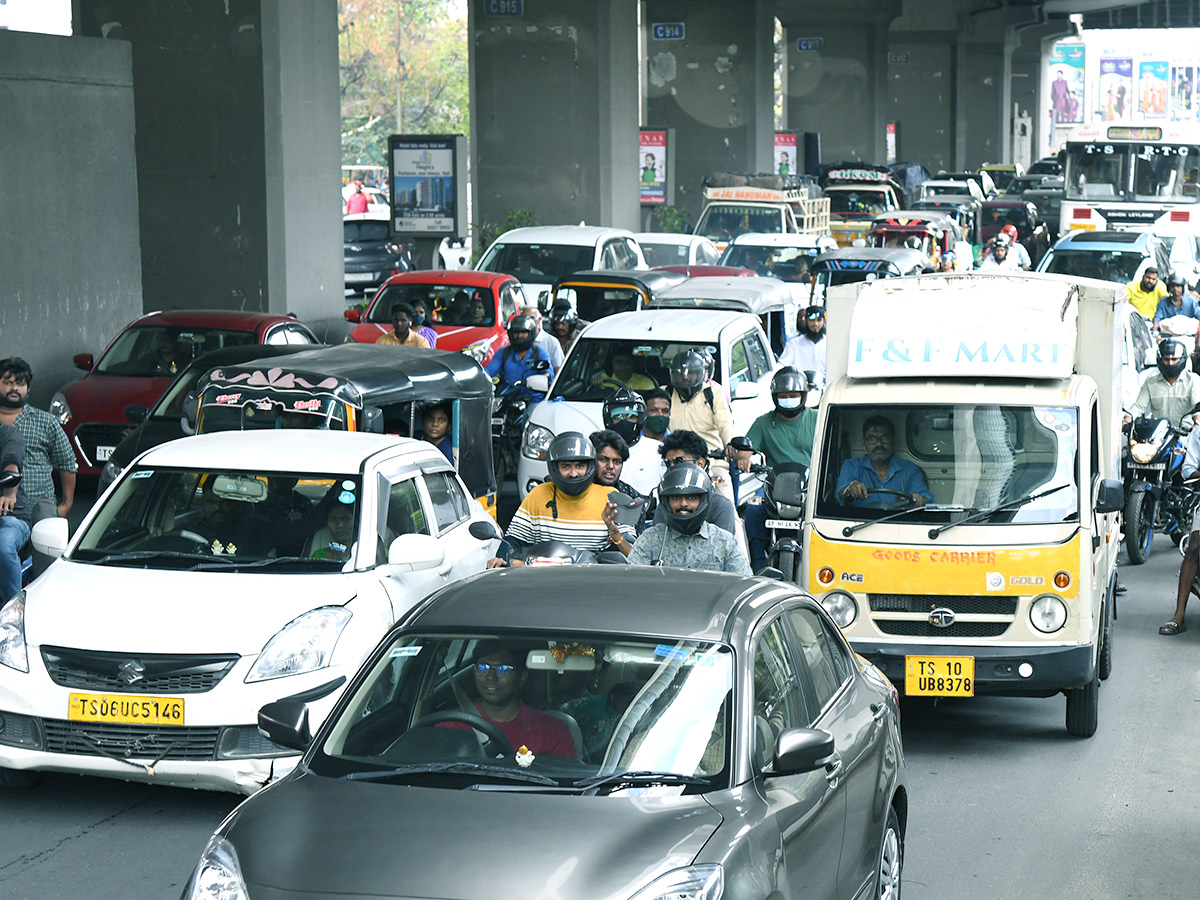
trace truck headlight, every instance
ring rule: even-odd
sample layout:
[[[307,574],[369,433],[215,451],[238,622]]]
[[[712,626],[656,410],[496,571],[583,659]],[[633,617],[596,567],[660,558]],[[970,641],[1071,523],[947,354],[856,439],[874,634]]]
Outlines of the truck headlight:
[[[670,871],[657,878],[634,895],[630,900],[720,900],[723,893],[723,867],[717,863],[706,865],[695,865]]]
[[[547,428],[530,423],[524,431],[522,442],[522,455],[530,459],[543,460],[547,458],[549,444],[554,440],[554,434]]]
[[[227,839],[214,835],[207,844],[189,882],[188,889],[184,896],[189,900],[248,900],[248,894],[235,849]]]
[[[845,628],[854,622],[857,617],[857,604],[851,595],[838,591],[834,591],[823,596],[820,600],[822,606],[840,628]]]
[[[49,407],[49,412],[58,419],[60,425],[65,426],[70,422],[73,416],[65,395],[60,392],[54,394]]]
[[[24,629],[24,614],[26,593],[22,590],[0,609],[0,663],[21,672],[29,673],[28,655]]]
[[[305,613],[295,619],[278,632],[269,640],[244,680],[248,683],[310,672],[328,666],[341,631],[353,615],[343,607],[323,607]]]
[[[1067,618],[1067,612],[1065,604],[1057,597],[1049,595],[1043,595],[1036,598],[1031,605],[1029,614],[1031,623],[1035,629],[1040,632],[1049,634],[1059,630],[1065,625]]]

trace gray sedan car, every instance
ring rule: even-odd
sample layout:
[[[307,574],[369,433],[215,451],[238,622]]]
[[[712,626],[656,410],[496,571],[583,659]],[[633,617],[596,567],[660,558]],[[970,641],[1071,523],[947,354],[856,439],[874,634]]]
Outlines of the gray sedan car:
[[[725,897],[898,898],[908,802],[896,692],[873,666],[856,656],[822,608],[804,593],[777,581],[659,568],[580,566],[492,571],[445,586],[389,632],[313,739],[300,698],[271,703],[260,712],[260,728],[274,741],[308,749],[296,771],[238,806],[210,840],[183,895],[189,898],[450,898],[543,897],[720,900]]]

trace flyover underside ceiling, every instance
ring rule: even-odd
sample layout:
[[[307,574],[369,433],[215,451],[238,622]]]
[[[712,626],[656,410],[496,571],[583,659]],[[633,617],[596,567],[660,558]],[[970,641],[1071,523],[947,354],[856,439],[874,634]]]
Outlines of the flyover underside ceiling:
[[[1200,3],[1195,0],[1152,0],[1146,2],[1115,9],[1090,12],[1083,12],[1083,28],[1096,30],[1107,29],[1200,27]]]

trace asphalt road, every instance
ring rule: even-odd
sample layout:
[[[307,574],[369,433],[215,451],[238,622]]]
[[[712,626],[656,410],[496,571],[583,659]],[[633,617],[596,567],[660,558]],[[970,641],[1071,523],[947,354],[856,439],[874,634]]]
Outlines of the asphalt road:
[[[1191,617],[1192,630],[1174,638],[1158,636],[1157,627],[1172,611],[1178,555],[1167,541],[1158,539],[1148,564],[1121,570],[1129,590],[1118,605],[1113,676],[1102,686],[1099,731],[1091,740],[1070,739],[1064,728],[1064,699],[979,698],[953,702],[905,701],[902,714],[911,796],[904,894],[907,900],[959,900],[966,897],[1096,900],[1142,898],[1193,900],[1197,895],[1196,847],[1200,830],[1200,788],[1196,776],[1196,747],[1200,745],[1200,606]],[[57,775],[30,791],[0,792],[0,897],[27,900],[74,897],[134,900],[177,896],[211,831],[240,799],[235,796]]]

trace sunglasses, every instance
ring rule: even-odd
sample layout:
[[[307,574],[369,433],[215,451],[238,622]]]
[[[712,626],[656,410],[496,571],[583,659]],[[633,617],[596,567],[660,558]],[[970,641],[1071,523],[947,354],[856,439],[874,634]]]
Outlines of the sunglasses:
[[[695,458],[681,456],[665,460],[667,466],[670,467],[686,463],[695,464],[698,462]]]
[[[516,667],[509,664],[499,664],[477,663],[474,666],[474,670],[478,675],[486,677],[489,673],[493,673],[499,678],[505,678],[510,677],[516,672]]]

